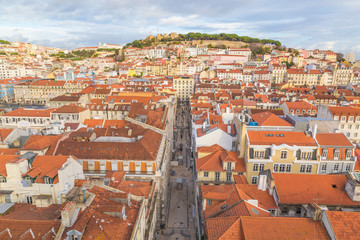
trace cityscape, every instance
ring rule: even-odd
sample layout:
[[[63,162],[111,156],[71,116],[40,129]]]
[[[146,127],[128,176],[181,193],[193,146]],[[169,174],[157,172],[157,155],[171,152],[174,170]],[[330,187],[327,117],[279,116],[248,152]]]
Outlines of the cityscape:
[[[14,29],[14,35],[7,32],[4,23],[0,23],[0,125],[0,239],[85,240],[197,240],[326,239],[337,240],[360,239],[360,75],[359,46],[355,45],[356,38],[348,39],[345,46],[327,35],[310,45],[304,39],[302,47],[288,35],[252,32],[243,35],[242,24],[219,23],[218,29],[211,28],[194,14],[186,18],[173,16],[159,21],[182,31],[134,30],[134,34],[119,40],[101,34],[90,40],[76,42],[68,31],[68,39],[40,42],[38,30],[33,31],[34,38],[16,35],[22,28]],[[78,25],[72,34],[85,38]],[[221,32],[229,24],[231,28]],[[148,12],[143,17],[153,16]]]

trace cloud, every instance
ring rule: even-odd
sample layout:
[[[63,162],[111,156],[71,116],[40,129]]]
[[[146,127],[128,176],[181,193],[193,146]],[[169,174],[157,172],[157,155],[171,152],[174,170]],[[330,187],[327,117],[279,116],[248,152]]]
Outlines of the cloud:
[[[358,9],[360,9],[360,1],[354,0],[337,1],[333,0],[302,0],[301,4],[295,1],[279,0],[270,1],[264,0],[254,0],[250,1],[240,0],[207,1],[193,0],[176,1],[172,0],[157,0],[153,1],[141,0],[46,0],[14,0],[2,5],[2,13],[0,17],[0,38],[12,41],[19,40],[47,44],[64,48],[73,48],[86,45],[91,46],[97,45],[98,41],[123,44],[144,37],[149,34],[176,32],[185,33],[190,31],[214,33],[225,32],[260,38],[272,38],[280,41],[288,47],[317,48],[331,49],[335,51],[356,51],[359,55],[360,30]]]

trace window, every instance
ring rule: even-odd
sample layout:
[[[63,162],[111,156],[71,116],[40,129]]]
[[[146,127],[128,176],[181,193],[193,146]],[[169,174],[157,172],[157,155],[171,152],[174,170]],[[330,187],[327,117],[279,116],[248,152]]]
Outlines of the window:
[[[342,130],[344,128],[344,124],[341,124],[340,127]]]
[[[353,116],[350,116],[348,121],[351,122],[353,122],[354,118]]]
[[[305,172],[305,165],[301,165],[300,168],[300,172]]]
[[[51,178],[46,176],[47,177],[42,178],[44,179],[44,183],[47,184],[52,184],[52,179]]]
[[[204,172],[203,175],[204,173],[204,177],[208,177],[209,176],[209,172]]]
[[[306,167],[306,171],[307,173],[311,173],[312,167],[312,165],[307,165]]]
[[[334,171],[336,171],[336,173],[339,169],[339,164],[337,163],[338,164],[334,164]]]
[[[346,117],[344,116],[342,116],[341,119],[341,121],[346,121]]]
[[[348,125],[348,129],[351,129],[352,127],[352,125]]]
[[[71,240],[78,240],[81,239],[77,236],[79,235],[71,235]]]
[[[310,160],[311,158],[312,153],[310,152],[307,153],[307,158],[305,159]]]
[[[326,159],[327,158],[328,150],[329,149],[323,149],[322,156],[323,159]]]
[[[357,124],[355,128],[358,129],[359,129],[359,125]]]
[[[252,184],[257,184],[257,178],[258,177],[254,176],[252,178]]]
[[[357,137],[358,135],[358,133],[354,133],[354,137]]]
[[[301,152],[301,159],[305,159],[306,157],[306,152]]]
[[[226,177],[226,181],[231,181],[232,179],[232,172],[227,172]]]
[[[279,172],[285,172],[285,164],[280,164]]]
[[[212,205],[212,200],[211,199],[207,199],[207,205],[210,206]]]
[[[258,171],[258,164],[253,164],[253,171]]]
[[[338,159],[339,158],[340,150],[339,149],[335,149],[334,154],[334,159]]]
[[[264,164],[260,164],[259,171],[263,171],[264,169]]]
[[[219,181],[220,179],[220,172],[215,172],[215,181]]]
[[[0,183],[6,183],[6,178],[2,176],[0,176]]]
[[[277,172],[278,172],[278,164],[274,164],[274,170],[272,171]]]
[[[255,151],[254,154],[254,158],[258,159],[259,157],[259,151]]]
[[[227,170],[232,170],[232,163],[231,162],[227,162]]]
[[[286,159],[287,157],[287,151],[281,151],[281,159]]]
[[[360,117],[359,116],[357,117],[356,118],[357,123],[359,120],[360,122]]]
[[[348,137],[350,137],[350,133],[349,132],[345,135]]]
[[[351,163],[347,163],[349,164],[346,164],[346,170],[347,172],[351,171]]]
[[[32,201],[32,196],[27,196],[26,198],[26,202],[32,204],[33,200]]]
[[[286,172],[291,172],[291,164],[287,164],[289,165],[286,165]]]
[[[324,163],[321,168],[321,170],[325,172],[327,168],[327,164],[325,163]]]
[[[346,158],[348,161],[351,157],[352,153],[351,149],[348,149],[346,152]]]
[[[264,159],[264,151],[260,151],[259,155],[260,159]]]

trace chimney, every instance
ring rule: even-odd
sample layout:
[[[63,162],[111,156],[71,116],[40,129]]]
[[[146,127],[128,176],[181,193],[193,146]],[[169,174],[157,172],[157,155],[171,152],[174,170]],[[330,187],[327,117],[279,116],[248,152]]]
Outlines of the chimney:
[[[71,227],[72,223],[74,222],[73,218],[75,217],[76,203],[72,201],[73,202],[67,202],[67,203],[61,212],[61,221],[63,225],[67,227]]]
[[[229,104],[226,108],[226,113],[230,113],[230,109]]]
[[[129,129],[128,132],[128,133],[129,138],[132,134],[132,129]]]
[[[346,175],[348,179],[345,185],[345,190],[351,200],[354,201],[359,202],[360,200],[360,173],[356,172],[350,172],[346,174]],[[338,187],[335,185],[333,185],[333,187]]]
[[[305,217],[309,217],[311,218],[315,221],[323,219],[322,218],[322,210],[317,203],[313,202],[312,202],[308,204],[307,213],[306,212],[307,216]]]
[[[231,134],[231,125],[228,125],[227,128],[227,133],[230,134]]]
[[[312,137],[315,138],[316,138],[317,130],[317,124],[314,124],[313,128]]]
[[[258,187],[259,190],[266,191],[267,179],[267,175],[265,174],[259,174]]]

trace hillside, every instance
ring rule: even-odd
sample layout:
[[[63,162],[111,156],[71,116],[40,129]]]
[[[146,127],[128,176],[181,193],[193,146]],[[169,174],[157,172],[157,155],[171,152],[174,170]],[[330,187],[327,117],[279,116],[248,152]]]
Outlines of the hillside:
[[[147,46],[154,46],[161,43],[188,43],[197,44],[212,45],[209,47],[243,47],[250,44],[262,45],[267,44],[272,44],[277,47],[281,47],[281,42],[276,40],[268,39],[262,39],[254,38],[246,36],[239,36],[236,34],[231,34],[223,33],[217,34],[195,33],[191,32],[186,34],[181,34],[171,33],[170,35],[164,34],[159,34],[156,36],[149,35],[149,36],[142,40],[136,40],[131,43],[126,44],[125,48],[129,46],[137,47],[141,48]]]

